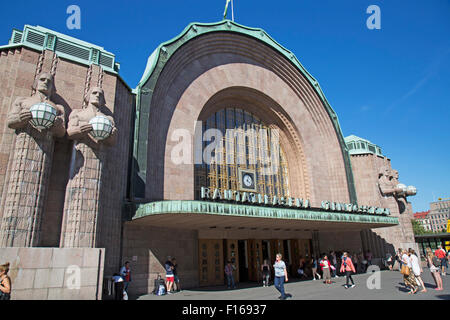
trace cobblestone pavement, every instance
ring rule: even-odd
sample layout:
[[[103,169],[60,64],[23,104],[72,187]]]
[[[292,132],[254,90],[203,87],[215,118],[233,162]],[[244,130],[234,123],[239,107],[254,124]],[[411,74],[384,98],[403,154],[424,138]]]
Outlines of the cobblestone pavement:
[[[436,291],[434,281],[428,268],[424,268],[422,278],[428,291],[424,293],[419,292],[414,295],[408,295],[408,291],[403,284],[403,276],[397,271],[379,271],[380,282],[379,289],[369,289],[367,284],[371,279],[374,286],[376,283],[373,279],[375,274],[364,274],[352,275],[356,285],[354,288],[345,289],[343,285],[345,284],[345,277],[333,278],[331,285],[326,285],[321,280],[311,281],[313,280],[299,281],[296,279],[285,284],[285,291],[293,296],[289,299],[298,300],[450,300],[450,275],[443,276],[444,291]],[[255,300],[278,300],[279,293],[272,284],[268,287],[257,286],[255,283],[246,283],[238,285],[237,289],[229,290],[224,286],[211,287],[186,290],[174,294],[162,296],[156,296],[152,294],[136,297],[135,298],[139,300]]]

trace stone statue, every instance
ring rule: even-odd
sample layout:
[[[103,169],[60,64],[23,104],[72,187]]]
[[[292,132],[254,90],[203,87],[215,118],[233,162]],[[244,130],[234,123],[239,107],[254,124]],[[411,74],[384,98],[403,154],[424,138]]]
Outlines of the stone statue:
[[[403,189],[399,188],[397,188],[398,183],[397,182],[394,186],[393,181],[392,171],[387,167],[382,167],[379,172],[378,183],[381,193],[385,196],[395,196],[403,192]],[[397,179],[398,177],[398,171],[397,173]]]
[[[40,73],[38,78],[35,82],[33,88],[36,89],[36,93],[30,97],[25,98],[23,97],[18,98],[13,105],[11,110],[8,115],[7,119],[8,127],[12,129],[21,129],[26,127],[29,123],[34,127],[30,121],[33,117],[30,108],[38,104],[43,103],[50,105],[56,110],[56,117],[54,120],[53,124],[49,129],[50,132],[57,137],[63,137],[65,134],[65,115],[64,108],[60,105],[56,104],[51,100],[55,92],[54,77],[49,73]]]
[[[101,143],[111,146],[115,144],[117,133],[113,117],[106,115],[100,110],[106,106],[103,88],[95,87],[90,90],[90,92],[87,103],[87,107],[77,110],[73,110],[70,115],[67,132],[69,139],[86,142],[92,146],[97,146]],[[98,127],[97,123],[92,121],[99,118],[107,122],[103,129]],[[96,129],[101,130],[104,136],[98,136]]]
[[[100,87],[94,87],[90,91],[86,102],[87,106],[83,109],[73,110],[70,115],[67,132],[69,139],[75,140],[72,157],[72,162],[67,185],[60,242],[60,247],[96,247],[98,243],[97,233],[99,228],[94,221],[100,221],[105,213],[102,209],[102,188],[109,188],[103,183],[109,157],[114,154],[114,150],[106,147],[113,146],[116,142],[117,130],[112,116],[106,115],[104,92]]]
[[[43,72],[39,75],[32,88],[37,91],[30,97],[16,99],[7,117],[8,128],[15,129],[16,135],[12,157],[11,172],[6,192],[6,198],[0,228],[0,247],[30,247],[39,246],[42,218],[49,188],[55,142],[53,137],[63,137],[65,133],[65,115],[64,108],[53,101],[55,91],[54,78],[50,73]]]

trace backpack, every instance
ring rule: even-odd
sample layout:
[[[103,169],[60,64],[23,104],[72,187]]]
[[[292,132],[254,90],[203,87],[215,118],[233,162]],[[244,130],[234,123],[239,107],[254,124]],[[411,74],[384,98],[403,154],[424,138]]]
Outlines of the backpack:
[[[438,257],[434,256],[432,259],[433,265],[436,267],[441,267],[441,261]]]
[[[162,279],[160,275],[158,275],[158,278],[154,280],[154,287],[153,294],[154,294],[159,296],[167,294],[166,293],[165,283],[163,279]]]

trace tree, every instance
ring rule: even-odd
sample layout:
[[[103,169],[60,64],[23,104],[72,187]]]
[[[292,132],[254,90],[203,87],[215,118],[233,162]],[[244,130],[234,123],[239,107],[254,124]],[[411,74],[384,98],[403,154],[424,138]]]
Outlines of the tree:
[[[427,233],[420,222],[418,220],[412,219],[411,221],[413,229],[414,234],[417,235],[421,235]]]

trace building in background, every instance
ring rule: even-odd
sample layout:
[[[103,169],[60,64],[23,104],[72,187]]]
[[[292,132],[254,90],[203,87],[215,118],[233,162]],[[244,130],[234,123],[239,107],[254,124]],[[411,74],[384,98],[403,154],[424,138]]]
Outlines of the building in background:
[[[430,203],[430,212],[428,218],[431,224],[431,230],[434,232],[446,232],[447,228],[447,222],[450,218],[450,199],[446,200],[440,200]]]
[[[429,216],[430,210],[427,211],[419,212],[414,213],[414,219],[418,221],[425,231],[432,231],[432,226],[431,221]]]
[[[215,23],[191,23],[178,36],[158,46],[149,57],[141,81],[133,91],[121,78],[115,56],[98,46],[40,27],[27,26],[22,30],[14,30],[9,44],[0,49],[0,109],[0,191],[2,195],[0,206],[0,259],[11,261],[16,274],[14,295],[18,298],[100,298],[103,281],[118,271],[124,260],[132,263],[133,281],[129,288],[130,294],[146,294],[153,290],[154,279],[163,274],[167,256],[176,257],[184,288],[224,284],[224,261],[231,260],[236,267],[235,279],[239,281],[258,281],[260,266],[264,258],[273,261],[280,251],[295,273],[301,257],[317,256],[330,251],[372,252],[375,264],[398,248],[416,248],[411,224],[412,208],[407,198],[416,194],[416,188],[400,183],[398,173],[378,146],[356,136],[343,137],[338,119],[317,82],[292,53],[279,44],[261,29],[246,27],[228,20]],[[64,272],[75,265],[81,267],[82,291],[66,290]],[[61,274],[59,282],[46,287],[39,276],[50,272]],[[56,90],[49,98],[41,93],[53,83]],[[64,136],[54,134],[56,125],[67,129]],[[213,150],[211,141],[218,143]]]

